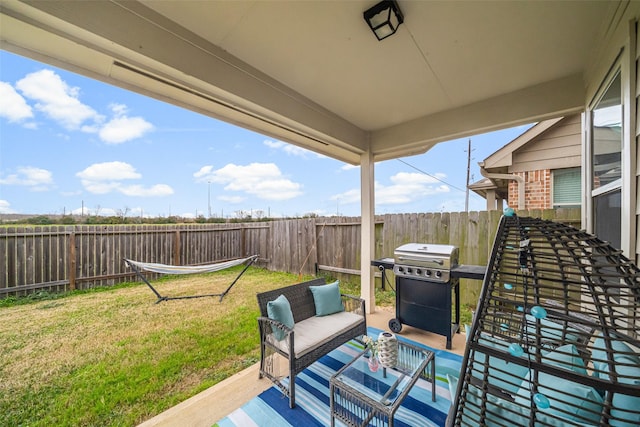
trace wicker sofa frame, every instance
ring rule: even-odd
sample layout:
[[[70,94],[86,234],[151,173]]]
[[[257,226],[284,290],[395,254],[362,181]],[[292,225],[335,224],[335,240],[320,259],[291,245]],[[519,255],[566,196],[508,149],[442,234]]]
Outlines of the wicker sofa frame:
[[[346,311],[362,316],[362,321],[336,335],[332,336],[328,339],[320,337],[318,342],[313,345],[311,349],[296,357],[295,352],[282,349],[295,349],[295,329],[298,323],[315,315],[315,306],[313,297],[309,286],[325,285],[325,280],[321,278],[257,294],[261,315],[258,319],[260,338],[261,353],[259,377],[267,377],[278,386],[285,396],[289,396],[289,404],[290,408],[295,408],[295,378],[300,372],[320,358],[348,341],[366,334],[367,331],[364,300],[354,296],[342,294],[341,298]],[[279,295],[283,295],[289,300],[296,325],[291,329],[279,322],[268,318],[267,311],[267,303],[277,298]],[[288,386],[282,382],[282,378],[278,375],[279,367],[277,354],[283,357],[288,361],[288,373],[289,377]],[[286,346],[276,346],[269,336],[273,334],[274,327],[284,331]]]

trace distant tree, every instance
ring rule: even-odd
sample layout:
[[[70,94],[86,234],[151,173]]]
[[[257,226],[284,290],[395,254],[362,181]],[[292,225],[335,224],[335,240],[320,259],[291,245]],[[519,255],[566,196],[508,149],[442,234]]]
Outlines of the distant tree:
[[[125,206],[124,208],[120,209],[117,210],[117,215],[121,218],[122,222],[123,223],[124,223],[128,213],[129,213],[130,209],[129,207]]]
[[[59,220],[58,222],[61,224],[70,225],[76,224],[76,222],[75,218],[71,215],[63,215]]]
[[[224,223],[227,221],[223,218],[215,217],[211,217],[207,219],[208,224],[209,223]]]
[[[103,220],[98,223],[100,224],[119,224],[122,222],[120,216],[110,216],[106,217],[99,217]]]
[[[39,225],[43,225],[54,224],[53,220],[47,216],[42,215],[40,216],[32,217],[27,219],[27,223],[30,224]]]
[[[90,215],[86,217],[85,222],[85,223],[90,225],[99,224],[103,221],[100,216],[94,215]]]

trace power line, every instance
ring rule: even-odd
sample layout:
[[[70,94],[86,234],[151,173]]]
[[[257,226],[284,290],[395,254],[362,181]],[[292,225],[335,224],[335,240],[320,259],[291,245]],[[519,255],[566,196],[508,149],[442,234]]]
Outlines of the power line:
[[[410,164],[405,161],[400,159],[395,159],[402,163],[414,169],[419,172],[428,176],[436,180],[457,190],[462,192],[466,192],[466,190],[462,189],[443,180],[418,168]]]

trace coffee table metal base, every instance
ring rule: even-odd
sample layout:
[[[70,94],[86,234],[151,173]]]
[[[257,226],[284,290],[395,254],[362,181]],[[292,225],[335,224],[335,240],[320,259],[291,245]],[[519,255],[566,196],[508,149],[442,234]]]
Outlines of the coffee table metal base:
[[[330,398],[331,426],[334,427],[336,418],[349,426],[394,426],[394,415],[413,386],[420,377],[432,383],[432,400],[436,401],[435,366],[435,354],[428,350],[400,341],[398,341],[398,364],[392,368],[381,368],[374,373],[369,370],[367,362],[369,355],[367,350],[363,351],[330,378]]]

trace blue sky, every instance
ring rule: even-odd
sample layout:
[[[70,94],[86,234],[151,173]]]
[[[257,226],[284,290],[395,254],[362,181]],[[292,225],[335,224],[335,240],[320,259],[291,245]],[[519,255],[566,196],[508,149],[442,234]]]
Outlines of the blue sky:
[[[38,62],[0,50],[0,212],[38,215],[76,213],[114,215],[125,213],[129,216],[208,216],[210,203],[212,216],[236,217],[244,215],[280,217],[310,214],[360,216],[359,168],[229,124]],[[376,214],[421,212],[464,211],[468,137],[440,144],[423,155],[375,163]],[[481,178],[476,164],[527,129],[523,126],[472,137],[471,173],[476,181]],[[469,210],[484,210],[485,200],[470,192]]]

